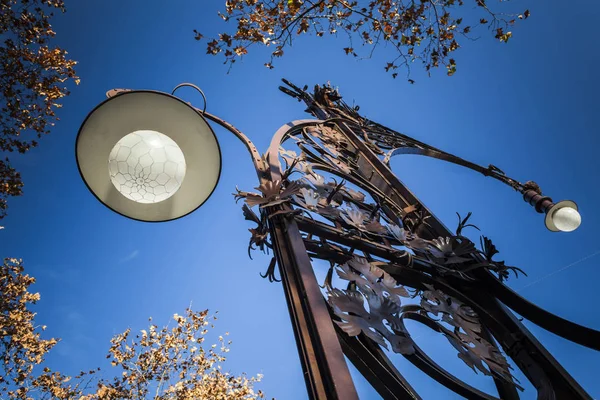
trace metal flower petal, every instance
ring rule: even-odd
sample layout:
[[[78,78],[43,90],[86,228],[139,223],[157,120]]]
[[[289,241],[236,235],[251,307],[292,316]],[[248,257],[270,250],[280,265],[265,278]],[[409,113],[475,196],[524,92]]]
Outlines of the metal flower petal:
[[[253,193],[244,193],[245,201],[251,208],[255,205],[259,205],[262,207],[272,206],[286,202],[290,200],[291,196],[297,193],[300,187],[300,186],[296,181],[289,184],[284,189],[282,181],[278,180],[273,182],[269,181],[262,184],[258,187],[255,188],[263,194],[263,197]]]
[[[440,237],[437,239],[432,239],[428,248],[429,252],[436,258],[443,260],[443,263],[447,264],[458,263],[463,263],[472,259],[464,256],[476,252],[476,248],[472,242],[465,238],[458,239],[457,237]]]

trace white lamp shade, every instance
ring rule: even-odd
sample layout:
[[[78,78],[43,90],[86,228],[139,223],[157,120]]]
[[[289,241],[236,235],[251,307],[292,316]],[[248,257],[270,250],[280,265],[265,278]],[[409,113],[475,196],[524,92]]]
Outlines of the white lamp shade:
[[[581,217],[578,211],[578,207],[576,203],[568,200],[558,202],[546,213],[545,224],[548,229],[554,232],[562,231],[565,232],[569,232],[573,231],[579,227],[581,223]]]
[[[189,105],[174,96],[165,93],[152,91],[129,91],[110,98],[99,105],[87,116],[79,131],[76,143],[76,156],[80,174],[90,190],[101,202],[114,211],[132,219],[149,222],[169,221],[187,215],[202,205],[213,192],[219,180],[221,169],[221,153],[215,134],[199,112]],[[130,149],[129,144],[138,145],[135,149]]]

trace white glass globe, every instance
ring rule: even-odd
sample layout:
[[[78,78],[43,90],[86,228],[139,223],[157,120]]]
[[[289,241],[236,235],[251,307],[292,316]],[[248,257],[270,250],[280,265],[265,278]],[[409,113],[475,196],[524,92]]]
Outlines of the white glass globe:
[[[552,221],[558,230],[565,232],[569,232],[573,231],[579,227],[581,223],[581,217],[577,210],[573,208],[569,207],[563,207],[555,211],[552,215]]]
[[[185,176],[186,170],[186,163],[183,153],[179,147],[171,138],[157,131],[145,130],[139,130],[126,135],[116,143],[109,155],[108,166],[111,180],[116,189],[125,197],[139,203],[157,203],[167,199],[177,192]]]

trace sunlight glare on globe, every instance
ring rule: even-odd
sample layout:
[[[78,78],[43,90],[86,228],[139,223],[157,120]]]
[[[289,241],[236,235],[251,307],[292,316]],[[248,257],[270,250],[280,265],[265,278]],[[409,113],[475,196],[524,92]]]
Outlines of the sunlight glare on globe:
[[[552,214],[552,219],[557,229],[564,232],[569,232],[573,231],[579,227],[581,223],[581,217],[577,210],[573,208],[569,207],[564,207],[555,211],[553,215]]]
[[[157,131],[145,130],[140,130],[131,133],[120,139],[109,154],[108,167],[111,180],[116,189],[125,197],[139,203],[157,203],[165,200],[172,196],[180,187],[186,172],[186,165],[183,153],[179,147],[171,138]]]

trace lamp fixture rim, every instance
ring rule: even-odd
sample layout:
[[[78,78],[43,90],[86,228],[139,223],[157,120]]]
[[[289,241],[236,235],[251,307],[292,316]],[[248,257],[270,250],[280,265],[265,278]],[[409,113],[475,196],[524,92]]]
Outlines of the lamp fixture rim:
[[[186,102],[174,95],[161,91],[145,89],[139,90],[129,90],[121,92],[104,100],[95,106],[86,116],[79,128],[75,142],[75,157],[79,175],[90,193],[103,205],[115,213],[132,220],[145,223],[160,223],[174,221],[190,215],[207,202],[216,189],[220,181],[222,172],[222,153],[220,144],[216,135],[212,127],[197,108],[193,107],[190,103]],[[215,141],[219,157],[218,173],[213,187],[210,192],[203,201],[199,203],[196,207],[188,212],[172,218],[157,220],[147,220],[130,216],[115,209],[101,199],[92,189],[85,178],[80,164],[77,150],[81,136],[82,130],[91,116],[101,107],[112,100],[130,94],[138,94],[141,93],[155,94],[165,96],[177,101],[184,105],[193,111],[204,121]]]

